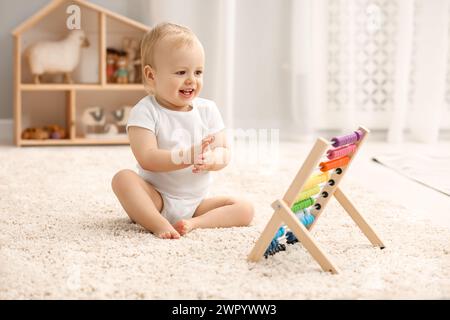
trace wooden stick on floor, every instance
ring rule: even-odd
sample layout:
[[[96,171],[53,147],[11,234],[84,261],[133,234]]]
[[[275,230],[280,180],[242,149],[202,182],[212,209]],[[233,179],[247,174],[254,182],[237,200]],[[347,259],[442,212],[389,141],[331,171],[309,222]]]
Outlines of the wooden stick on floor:
[[[334,195],[337,200],[342,206],[365,235],[374,246],[379,246],[382,250],[385,246],[372,227],[371,227],[349,199],[342,191],[340,188],[336,188]]]
[[[252,250],[248,256],[248,260],[252,262],[256,262],[260,260],[273,238],[273,237],[281,225],[283,221],[281,220],[279,212],[281,210],[276,210],[272,217],[266,226],[264,230],[259,238],[255,244]]]
[[[301,243],[308,251],[318,263],[322,267],[323,271],[330,272],[333,274],[339,273],[339,270],[336,266],[320,247],[318,243],[313,239],[310,233],[294,214],[293,214],[291,209],[287,206],[285,202],[279,199],[278,204],[281,208],[280,212],[283,218],[283,220],[289,228],[294,234]]]

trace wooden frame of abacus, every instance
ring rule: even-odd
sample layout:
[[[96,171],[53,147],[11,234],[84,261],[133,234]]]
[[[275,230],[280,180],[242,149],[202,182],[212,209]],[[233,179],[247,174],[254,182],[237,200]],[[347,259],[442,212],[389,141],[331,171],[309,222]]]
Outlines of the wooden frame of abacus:
[[[282,199],[279,199],[272,203],[272,207],[275,211],[253,248],[248,257],[249,261],[256,262],[261,259],[277,231],[283,223],[290,229],[301,243],[324,270],[336,274],[340,271],[312,236],[310,232],[318,220],[318,219],[333,195],[372,244],[383,249],[385,246],[377,234],[341,189],[339,185],[346,173],[352,161],[366,139],[370,131],[362,126],[357,129],[365,133],[360,140],[355,142],[356,148],[349,156],[350,159],[345,166],[339,167],[341,171],[337,174],[336,169],[330,176],[329,181],[333,180],[335,184],[326,183],[319,194],[327,193],[327,197],[319,196],[314,203],[320,204],[320,209],[315,208],[310,211],[314,217],[314,222],[306,228],[298,219],[291,210],[291,206],[323,156],[332,143],[322,138],[318,138],[315,144]]]

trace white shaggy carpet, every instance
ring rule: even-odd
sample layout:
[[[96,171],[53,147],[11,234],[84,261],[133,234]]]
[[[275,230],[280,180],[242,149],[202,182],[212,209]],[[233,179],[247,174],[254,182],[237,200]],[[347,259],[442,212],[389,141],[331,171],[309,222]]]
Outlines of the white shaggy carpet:
[[[256,264],[246,262],[246,257],[271,214],[270,203],[283,194],[299,167],[310,147],[282,144],[281,167],[277,172],[258,171],[257,166],[231,166],[216,174],[212,194],[244,195],[255,203],[256,217],[252,226],[241,228],[196,230],[179,240],[160,240],[129,221],[112,192],[109,179],[121,168],[134,168],[134,160],[128,147],[0,148],[0,299],[282,299],[383,299],[450,298],[450,233],[447,229],[435,227],[410,215],[403,207],[387,202],[364,190],[364,177],[355,177],[349,172],[344,181],[344,189],[377,231],[388,247],[384,250],[374,249],[335,200],[331,201],[312,234],[332,257],[343,273],[336,275],[325,274],[301,245],[289,246],[288,250]]]

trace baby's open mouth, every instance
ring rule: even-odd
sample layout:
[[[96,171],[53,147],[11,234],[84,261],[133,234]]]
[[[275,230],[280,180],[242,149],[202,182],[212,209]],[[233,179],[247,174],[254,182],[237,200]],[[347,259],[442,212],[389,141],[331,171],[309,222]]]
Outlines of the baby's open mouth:
[[[179,90],[179,92],[183,95],[181,96],[187,97],[191,97],[193,95],[194,91],[194,89],[189,89],[185,90]]]

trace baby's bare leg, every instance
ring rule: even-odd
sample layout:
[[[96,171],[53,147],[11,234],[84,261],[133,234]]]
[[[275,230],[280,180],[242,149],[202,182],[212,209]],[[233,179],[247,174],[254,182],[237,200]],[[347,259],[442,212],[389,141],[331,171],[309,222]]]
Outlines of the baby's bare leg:
[[[174,224],[175,229],[182,235],[196,228],[211,228],[222,227],[245,226],[249,225],[253,218],[254,214],[254,210],[251,203],[243,199],[221,196],[223,197],[215,197],[203,200],[194,213],[193,218],[179,221]]]
[[[134,172],[130,170],[121,170],[112,178],[112,188],[124,209],[131,219],[161,238],[169,238],[174,239],[180,236],[176,230],[172,226],[160,213],[163,206],[163,201],[159,192],[155,190],[153,186],[145,181],[138,175]]]

